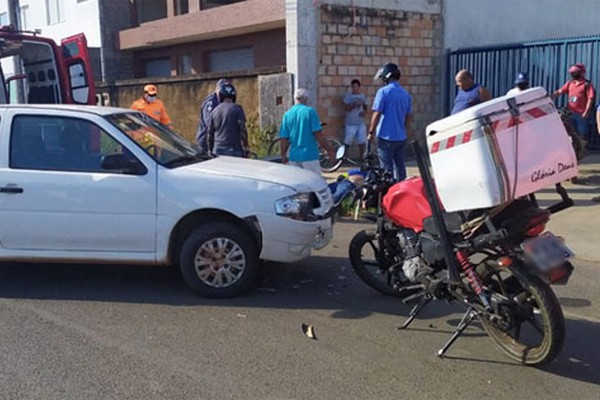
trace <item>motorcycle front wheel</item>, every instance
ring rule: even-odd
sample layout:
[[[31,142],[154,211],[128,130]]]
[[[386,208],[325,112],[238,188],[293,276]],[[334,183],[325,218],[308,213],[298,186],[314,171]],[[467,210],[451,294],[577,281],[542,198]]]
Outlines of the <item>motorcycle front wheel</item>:
[[[537,366],[550,362],[555,359],[562,349],[565,338],[565,321],[560,304],[554,293],[548,285],[536,277],[523,274],[509,268],[496,266],[487,263],[477,269],[485,285],[493,296],[495,291],[508,301],[498,303],[498,312],[501,317],[500,321],[494,321],[484,317],[479,318],[486,332],[501,350],[511,358],[521,363],[532,366]]]
[[[352,267],[358,276],[369,286],[384,295],[405,298],[414,294],[421,289],[399,291],[400,286],[413,285],[407,280],[401,282],[399,277],[389,270],[392,265],[396,264],[397,268],[401,268],[402,260],[399,255],[393,254],[391,249],[380,249],[379,243],[376,232],[371,230],[364,230],[357,233],[350,242],[349,249],[349,255]]]

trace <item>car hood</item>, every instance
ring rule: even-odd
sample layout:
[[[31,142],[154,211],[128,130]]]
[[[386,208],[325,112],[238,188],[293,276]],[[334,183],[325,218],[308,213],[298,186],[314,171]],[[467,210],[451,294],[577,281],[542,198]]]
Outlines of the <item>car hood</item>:
[[[270,162],[235,157],[219,156],[219,157],[199,163],[186,166],[181,168],[191,171],[196,171],[203,174],[208,173],[260,181],[288,186],[300,192],[305,191],[320,191],[328,185],[323,178],[307,170],[296,167]]]

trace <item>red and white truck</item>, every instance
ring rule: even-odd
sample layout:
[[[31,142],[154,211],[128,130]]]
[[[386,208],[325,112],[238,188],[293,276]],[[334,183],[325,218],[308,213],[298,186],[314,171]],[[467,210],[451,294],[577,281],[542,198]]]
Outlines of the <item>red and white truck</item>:
[[[59,46],[52,39],[39,36],[36,32],[24,31],[17,31],[11,26],[1,26],[0,31],[0,59],[4,60],[10,57],[16,57],[16,71],[10,76],[6,76],[0,64],[0,104],[5,104],[13,102],[21,102],[35,104],[96,104],[96,99],[92,73],[85,35],[82,33],[63,39]],[[17,86],[11,81],[17,81],[16,85],[22,85],[20,100],[9,94]]]

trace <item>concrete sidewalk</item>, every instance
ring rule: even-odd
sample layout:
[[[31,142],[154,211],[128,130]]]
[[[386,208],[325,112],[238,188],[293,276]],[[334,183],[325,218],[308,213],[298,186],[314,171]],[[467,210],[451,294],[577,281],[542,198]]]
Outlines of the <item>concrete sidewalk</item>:
[[[579,167],[579,178],[582,183],[575,184],[565,181],[563,185],[575,203],[573,207],[553,215],[548,229],[557,235],[565,237],[567,245],[576,253],[576,259],[600,263],[600,242],[596,229],[600,229],[600,176],[600,153],[594,153],[587,156],[581,163]],[[561,200],[551,187],[536,193],[541,206],[546,207]],[[334,180],[341,174],[357,167],[344,167],[333,173],[323,174],[328,181]],[[415,161],[408,161],[407,166],[407,176],[415,176],[420,175]]]

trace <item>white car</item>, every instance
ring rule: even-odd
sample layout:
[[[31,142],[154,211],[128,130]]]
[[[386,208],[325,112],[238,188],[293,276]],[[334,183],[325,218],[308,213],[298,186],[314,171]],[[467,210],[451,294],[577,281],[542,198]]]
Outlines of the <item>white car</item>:
[[[326,182],[315,174],[298,168],[261,161],[230,157],[209,158],[200,154],[194,145],[143,114],[123,109],[87,106],[27,105],[17,106],[0,105],[0,261],[20,261],[178,265],[188,286],[201,295],[216,297],[233,296],[247,290],[255,280],[260,260],[291,262],[306,258],[313,248],[325,247],[332,238],[332,198]]]

